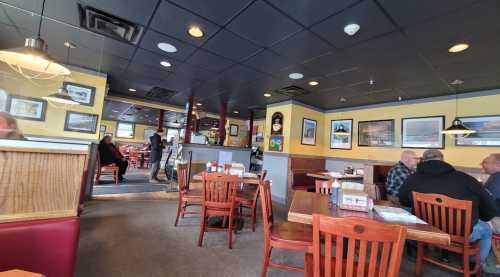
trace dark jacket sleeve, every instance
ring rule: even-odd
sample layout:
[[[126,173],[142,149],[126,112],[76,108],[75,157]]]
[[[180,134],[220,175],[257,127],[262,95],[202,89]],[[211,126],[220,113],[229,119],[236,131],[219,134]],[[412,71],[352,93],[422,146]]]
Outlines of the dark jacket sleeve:
[[[495,199],[492,194],[485,189],[475,178],[471,177],[472,181],[472,185],[475,193],[479,195],[479,218],[483,221],[489,221],[496,216],[497,212],[497,207]]]
[[[407,207],[412,207],[412,199],[410,194],[412,189],[412,176],[409,176],[401,186],[398,194],[399,200],[401,205]]]
[[[99,154],[101,162],[101,163],[106,164],[110,164],[115,162],[115,158],[113,157],[112,153],[107,145],[101,143],[99,146]]]

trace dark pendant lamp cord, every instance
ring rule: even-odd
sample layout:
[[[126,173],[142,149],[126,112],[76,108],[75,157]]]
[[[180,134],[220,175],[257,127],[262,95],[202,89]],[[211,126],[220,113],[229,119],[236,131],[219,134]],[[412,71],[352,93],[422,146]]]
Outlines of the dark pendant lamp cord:
[[[42,20],[43,20],[45,5],[45,1],[47,0],[43,0],[42,4],[42,8],[40,18],[38,29],[38,38],[40,38],[41,34]]]

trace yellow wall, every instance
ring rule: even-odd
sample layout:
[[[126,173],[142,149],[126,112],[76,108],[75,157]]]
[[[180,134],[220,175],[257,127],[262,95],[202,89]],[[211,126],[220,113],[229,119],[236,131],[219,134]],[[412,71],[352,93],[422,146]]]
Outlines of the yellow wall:
[[[298,154],[319,155],[323,155],[324,125],[324,113],[314,110],[298,105],[292,105],[291,131],[290,148],[290,153]],[[301,144],[303,118],[311,119],[317,121],[316,140],[316,145],[305,145]]]
[[[151,126],[139,124],[135,124],[134,138],[132,139],[122,138],[116,137],[116,135],[117,121],[102,120],[100,124],[106,126],[106,130],[105,133],[112,133],[113,135],[113,139],[116,141],[122,142],[141,143],[149,143],[149,138],[144,138],[145,129],[150,128],[154,130],[156,130],[156,126]]]
[[[74,132],[64,131],[65,118],[67,109],[53,106],[52,104],[48,103],[45,117],[45,121],[37,121],[18,119],[18,124],[22,132],[26,135],[54,137],[71,138],[97,140],[99,136],[99,127],[104,101],[106,82],[106,77],[80,72],[72,68],[72,73],[66,80],[72,82],[90,86],[96,87],[96,90],[93,107],[81,105],[69,108],[69,110],[84,113],[96,114],[99,116],[98,120],[96,133],[91,134],[87,133]],[[48,80],[28,80],[12,70],[6,64],[0,63],[0,89],[11,95],[17,95],[42,99],[41,97],[54,93],[62,85],[63,79],[59,78]]]

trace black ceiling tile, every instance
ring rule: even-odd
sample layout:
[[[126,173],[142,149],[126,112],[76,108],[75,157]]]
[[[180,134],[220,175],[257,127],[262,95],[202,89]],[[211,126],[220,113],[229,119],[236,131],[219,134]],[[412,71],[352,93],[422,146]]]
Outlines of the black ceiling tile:
[[[258,1],[253,4],[226,27],[235,33],[244,37],[258,44],[259,45],[268,47],[277,42],[299,31],[302,27],[283,15],[263,1]]]
[[[293,62],[272,52],[268,50],[263,50],[254,56],[243,62],[245,64],[258,70],[272,74],[276,73],[281,70],[293,64]]]
[[[372,38],[379,35],[393,31],[395,27],[382,12],[378,6],[371,0],[367,0],[345,10],[341,13],[330,18],[312,27],[312,31],[326,39],[334,45],[340,48],[344,48],[352,45],[358,42]],[[357,23],[361,27],[357,34],[350,36],[344,33],[344,26],[350,23]]]
[[[145,80],[148,80],[148,83],[152,85],[156,82],[160,83],[161,82],[165,81],[168,77],[170,72],[166,71],[158,70],[157,68],[137,62],[132,62],[128,67],[127,71],[127,75],[132,76],[136,76]]]
[[[143,49],[138,49],[133,58],[131,62],[136,62],[145,65],[149,66],[155,70],[169,72],[173,71],[177,67],[181,65],[182,63],[175,60]],[[170,63],[172,67],[164,67],[159,63],[163,61],[166,61]]]
[[[236,14],[244,8],[252,0],[219,0],[215,5],[214,2],[203,0],[171,0],[179,5],[200,15],[213,21],[220,25],[223,25]]]
[[[301,83],[305,80],[307,80],[311,78],[317,78],[323,76],[320,72],[313,68],[304,66],[305,65],[292,65],[281,70],[274,74],[272,75],[280,80],[284,80],[295,84]],[[300,73],[304,75],[305,76],[301,79],[290,79],[289,76],[292,73]]]
[[[43,0],[32,0],[28,1],[24,0],[3,0],[1,1],[5,3],[16,7],[22,9],[30,11],[36,13],[41,13],[42,6]],[[4,5],[0,2],[0,7]]]
[[[182,92],[192,88],[196,87],[201,83],[200,80],[195,78],[195,77],[188,75],[186,75],[175,72],[169,76],[166,81],[168,85],[168,88],[179,92]]]
[[[150,26],[157,31],[174,37],[194,45],[200,46],[205,42],[207,38],[211,37],[220,27],[204,19],[163,0],[154,16]],[[204,31],[204,36],[200,38],[195,38],[189,35],[188,32],[189,27],[194,25],[198,26]]]
[[[329,0],[300,1],[278,0],[267,0],[276,6],[284,12],[288,14],[303,24],[307,26],[313,25],[314,23],[318,22],[331,15],[337,13],[341,11],[347,7],[359,1],[360,0],[339,0],[335,1]]]
[[[35,32],[24,29],[14,27],[14,26],[4,24],[0,24],[0,49],[16,48],[24,45],[25,38],[32,37],[36,36]]]
[[[133,54],[136,47],[136,46],[131,45],[123,42],[108,38],[104,37],[103,40],[103,46],[102,48],[103,52],[126,58],[128,59],[132,57]]]
[[[203,48],[210,51],[233,60],[238,61],[242,59],[258,52],[261,48],[249,41],[245,39],[241,38],[234,34],[226,30],[221,30],[204,45]]]
[[[194,53],[187,61],[190,65],[198,66],[204,69],[217,72],[221,71],[227,68],[233,64],[233,62],[225,58],[218,56],[206,51],[200,49]]]
[[[140,47],[157,53],[163,55],[175,58],[179,60],[184,60],[196,50],[195,46],[190,45],[172,37],[156,32],[152,29],[148,29],[145,34],[140,44]],[[158,48],[158,43],[163,42],[171,44],[177,48],[177,52],[172,53],[164,51]]]
[[[207,81],[211,81],[215,80],[217,75],[215,72],[203,69],[196,66],[185,63],[175,68],[175,73],[177,73],[192,79],[192,80]]]
[[[315,57],[322,55],[330,51],[334,51],[332,47],[307,30],[304,30],[286,39],[279,42],[272,46],[272,50],[281,55],[289,58],[295,62],[303,62]]]
[[[40,17],[38,15],[22,10],[17,9],[0,3],[0,24],[3,24],[16,27],[31,32],[36,33],[38,29]],[[23,40],[20,43],[24,44]]]
[[[218,77],[219,82],[224,82],[228,81],[229,82],[244,83],[256,80],[264,77],[266,75],[264,74],[256,71],[247,67],[239,65],[235,65],[222,72]]]

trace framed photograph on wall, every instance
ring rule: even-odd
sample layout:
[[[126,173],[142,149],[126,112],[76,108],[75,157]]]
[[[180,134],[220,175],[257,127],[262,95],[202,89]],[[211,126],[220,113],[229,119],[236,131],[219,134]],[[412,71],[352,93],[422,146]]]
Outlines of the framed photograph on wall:
[[[17,118],[22,119],[37,121],[45,121],[46,110],[47,108],[47,104],[46,100],[34,98],[14,95],[10,95],[8,98],[8,107],[7,111],[13,116]]]
[[[316,139],[317,121],[312,119],[304,118],[303,117],[302,127],[301,144],[306,145],[313,145],[313,147],[316,143]]]
[[[332,120],[331,122],[330,145],[330,149],[352,149],[352,129],[353,119],[343,119],[341,120]],[[349,133],[349,135],[339,135],[335,134],[335,130],[343,129]]]
[[[239,130],[239,126],[235,124],[230,124],[230,136],[238,136]]]
[[[406,148],[423,148],[427,149],[431,148],[440,149],[444,149],[445,145],[445,136],[441,133],[444,128],[445,122],[445,116],[432,116],[429,117],[403,118],[401,122],[401,147]]]
[[[269,151],[283,152],[284,138],[282,135],[271,135],[269,141]]]
[[[67,111],[66,116],[64,130],[67,131],[87,133],[96,133],[98,119],[98,115],[94,114],[80,113],[79,112]]]
[[[456,137],[455,142],[456,146],[479,146],[500,147],[500,115],[492,115],[490,116],[464,117],[459,118],[462,122],[464,126],[477,132],[464,137]]]
[[[73,100],[83,105],[92,106],[94,105],[94,101],[96,88],[94,87],[84,85],[70,82],[63,82],[63,87],[66,88],[66,89]]]
[[[282,135],[283,133],[283,114],[280,112],[276,112],[272,115],[271,128],[271,135]]]
[[[394,146],[394,119],[388,120],[362,121],[358,122],[358,146],[381,147],[390,147]]]

